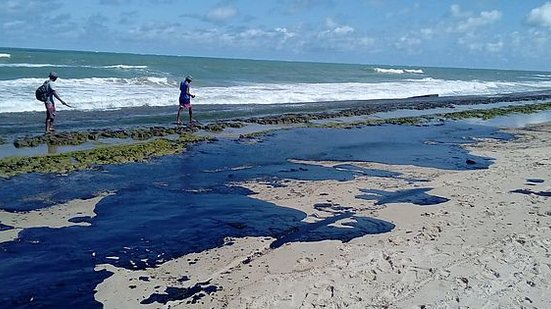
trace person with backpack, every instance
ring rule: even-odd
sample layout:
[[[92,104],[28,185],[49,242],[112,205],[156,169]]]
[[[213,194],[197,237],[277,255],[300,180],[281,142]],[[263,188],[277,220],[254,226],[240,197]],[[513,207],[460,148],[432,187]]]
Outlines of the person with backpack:
[[[190,94],[190,84],[192,81],[192,77],[188,75],[185,80],[180,83],[180,87],[179,106],[176,120],[176,124],[180,125],[182,123],[180,119],[180,114],[183,109],[188,109],[189,113],[189,121],[192,126],[192,113],[191,98],[195,98],[195,95]]]
[[[57,81],[58,75],[54,72],[50,72],[48,81],[47,79],[37,90],[35,94],[37,99],[44,102],[46,110],[45,133],[55,132],[55,130],[53,125],[56,111],[55,106],[54,97],[60,101],[64,105],[68,107],[72,107],[61,99],[54,87],[53,82]]]

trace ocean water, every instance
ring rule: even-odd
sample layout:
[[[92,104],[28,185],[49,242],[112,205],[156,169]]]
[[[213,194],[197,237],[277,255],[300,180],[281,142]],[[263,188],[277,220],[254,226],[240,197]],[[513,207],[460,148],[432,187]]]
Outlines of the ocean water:
[[[60,77],[56,82],[61,97],[80,111],[116,110],[126,108],[177,106],[178,89],[179,81],[189,74],[193,76],[192,92],[198,96],[192,102],[197,105],[248,105],[253,106],[274,104],[323,102],[332,101],[400,98],[430,94],[445,96],[486,95],[547,90],[551,88],[551,72],[516,71],[374,65],[313,63],[227,59],[173,56],[67,51],[0,48],[0,114],[36,111],[44,111],[43,105],[34,98],[34,90],[46,79],[50,71],[58,72]],[[59,110],[67,109],[60,105]]]

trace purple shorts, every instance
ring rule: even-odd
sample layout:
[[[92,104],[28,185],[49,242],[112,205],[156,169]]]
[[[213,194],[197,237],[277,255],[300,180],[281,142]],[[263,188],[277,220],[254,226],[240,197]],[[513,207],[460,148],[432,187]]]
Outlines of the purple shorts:
[[[55,104],[51,103],[45,103],[46,111],[46,118],[49,119],[54,119],[55,117],[56,108],[55,110]]]
[[[191,104],[190,99],[186,99],[183,98],[179,99],[179,103],[180,107],[182,107],[187,109],[191,108]]]

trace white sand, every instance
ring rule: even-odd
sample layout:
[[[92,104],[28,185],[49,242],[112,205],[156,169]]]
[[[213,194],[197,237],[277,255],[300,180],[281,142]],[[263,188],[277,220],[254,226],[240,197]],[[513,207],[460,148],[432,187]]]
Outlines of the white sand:
[[[16,212],[8,212],[0,209],[0,223],[14,227],[14,228],[0,232],[0,243],[16,240],[20,232],[25,229],[42,227],[57,228],[72,226],[89,226],[90,224],[86,222],[81,222],[75,223],[68,221],[73,218],[80,217],[93,217],[96,215],[94,211],[95,207],[102,199],[110,194],[106,193],[93,198],[84,200],[80,199],[70,201],[66,203],[52,206],[44,209],[30,211]]]
[[[109,265],[98,265],[97,270],[106,269],[115,273],[99,285],[95,298],[109,308],[138,308],[139,302],[153,293],[162,293],[167,286],[186,288],[205,281],[222,289],[204,296],[195,304],[188,304],[189,299],[167,303],[172,308],[475,308],[551,308],[551,197],[510,192],[517,189],[529,189],[535,192],[551,192],[551,126],[542,126],[531,130],[515,130],[520,138],[511,142],[485,141],[469,147],[476,154],[496,158],[495,164],[487,170],[465,171],[451,171],[409,166],[394,166],[378,164],[361,164],[366,167],[402,172],[404,176],[429,181],[420,183],[412,183],[402,179],[359,177],[351,181],[288,181],[285,187],[273,187],[260,183],[246,183],[247,187],[258,193],[253,197],[306,212],[309,222],[331,214],[312,208],[315,203],[332,203],[354,208],[358,215],[386,220],[396,224],[396,228],[388,233],[357,238],[347,243],[328,241],[305,243],[290,243],[276,249],[269,249],[270,239],[256,238],[236,239],[233,245],[189,255],[165,263],[158,268],[141,271],[118,269]],[[362,189],[403,190],[418,187],[433,188],[428,194],[449,198],[448,202],[430,206],[420,206],[404,203],[375,206],[374,201],[358,199]],[[543,179],[543,183],[527,183],[527,179]],[[337,162],[310,162],[314,164],[333,165]],[[149,283],[139,279],[140,275],[151,278]],[[144,307],[157,308],[163,305],[155,303]],[[178,282],[182,276],[189,276],[189,281]]]

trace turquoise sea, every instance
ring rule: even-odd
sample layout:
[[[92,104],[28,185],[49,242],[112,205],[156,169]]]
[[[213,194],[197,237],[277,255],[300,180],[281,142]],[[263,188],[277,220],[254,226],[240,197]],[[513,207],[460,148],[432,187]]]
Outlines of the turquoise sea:
[[[0,113],[43,111],[43,106],[34,99],[34,90],[46,79],[50,71],[57,71],[61,77],[56,83],[62,97],[78,110],[109,110],[145,106],[175,106],[178,95],[178,82],[188,74],[194,77],[192,89],[197,96],[193,104],[273,104],[399,98],[436,93],[441,96],[482,95],[551,89],[551,72],[512,71],[373,65],[313,63],[227,59],[89,52],[0,48]]]
[[[50,71],[56,71],[60,77],[55,83],[62,98],[72,105],[72,110],[58,103],[57,130],[80,130],[92,128],[171,125],[176,115],[179,82],[187,75],[193,75],[192,91],[197,97],[192,101],[198,121],[206,121],[236,117],[249,117],[290,112],[311,112],[331,110],[345,102],[354,101],[362,103],[376,99],[390,99],[437,94],[442,98],[448,97],[489,96],[551,90],[551,72],[518,71],[353,64],[315,63],[212,58],[71,51],[0,48],[0,136],[8,139],[27,134],[41,134],[44,129],[44,105],[34,98],[34,91],[47,77]]]

